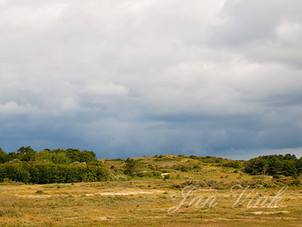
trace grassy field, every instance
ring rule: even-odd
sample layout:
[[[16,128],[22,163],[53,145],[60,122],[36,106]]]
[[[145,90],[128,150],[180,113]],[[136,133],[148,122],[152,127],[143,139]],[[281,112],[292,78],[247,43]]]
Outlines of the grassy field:
[[[113,174],[116,178],[112,181],[106,182],[32,185],[12,182],[5,182],[0,184],[0,226],[302,226],[302,186],[275,185],[276,180],[268,176],[250,176],[237,169],[224,167],[214,162],[203,161],[174,156],[164,156],[155,161],[159,157],[141,157],[137,172],[142,173],[139,177],[128,178],[122,175],[123,160],[101,160],[113,170]],[[155,177],[147,177],[149,171],[157,171],[164,175]],[[258,188],[260,184],[266,184],[274,187]],[[230,190],[235,184],[241,184],[242,188],[238,186]],[[283,183],[290,182],[290,179],[283,179]],[[180,164],[189,168],[178,168]],[[228,161],[223,159],[222,163]]]

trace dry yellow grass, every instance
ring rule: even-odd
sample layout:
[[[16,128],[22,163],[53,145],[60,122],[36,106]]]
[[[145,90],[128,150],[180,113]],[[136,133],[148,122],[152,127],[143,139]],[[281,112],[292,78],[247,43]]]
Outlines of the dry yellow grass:
[[[302,191],[298,188],[289,188],[282,196],[282,203],[276,208],[247,208],[247,202],[236,208],[231,207],[238,198],[239,194],[231,193],[230,189],[218,190],[198,188],[185,202],[186,203],[173,213],[168,213],[169,208],[178,206],[184,198],[181,191],[172,187],[176,180],[149,179],[149,180],[116,181],[110,182],[63,184],[33,185],[11,184],[0,184],[0,226],[7,226],[265,226],[302,226]],[[208,204],[203,207],[195,207],[197,199],[191,202],[194,198],[200,198],[203,202],[206,197],[215,197],[217,205],[209,208]],[[257,189],[257,193],[272,199],[280,189]]]
[[[218,163],[207,160],[197,160],[186,157],[170,155],[161,155],[161,157],[142,157],[135,159],[140,161],[136,172],[145,174],[158,172],[157,179],[148,175],[141,177],[137,176],[130,180],[122,172],[125,164],[124,160],[102,160],[105,166],[112,167],[115,181],[87,183],[33,185],[29,184],[5,183],[0,183],[0,226],[279,226],[302,226],[302,187],[291,186],[279,196],[282,200],[277,202],[277,206],[273,207],[274,203],[269,207],[260,206],[264,199],[259,200],[259,198],[268,198],[266,205],[277,195],[282,186],[276,187],[275,180],[270,176],[251,176],[244,173],[239,169],[229,168],[221,166],[229,160],[221,159]],[[244,189],[239,187],[233,189],[235,193],[230,192],[234,184],[240,184],[245,187],[251,185],[266,184],[275,188],[248,188],[241,198],[240,195]],[[183,193],[183,188],[191,184],[200,186],[193,189],[190,185]],[[189,171],[179,169],[178,166],[189,167]],[[160,175],[170,175],[166,180]],[[290,182],[289,179],[283,179],[283,183]],[[244,202],[240,204],[247,195],[250,195]],[[190,196],[185,197],[189,191]],[[235,204],[239,197],[239,202]]]

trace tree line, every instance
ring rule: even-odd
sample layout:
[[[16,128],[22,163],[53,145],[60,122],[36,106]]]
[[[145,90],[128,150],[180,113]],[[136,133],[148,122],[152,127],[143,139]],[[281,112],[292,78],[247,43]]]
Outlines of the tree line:
[[[93,151],[89,151],[69,148],[65,150],[63,149],[49,150],[51,149],[45,149],[39,152],[36,151],[30,147],[25,147],[23,146],[15,152],[6,153],[0,147],[0,182],[7,180],[28,183],[36,183],[40,184],[51,183],[67,183],[87,181],[88,182],[109,180],[110,171],[105,167],[100,162],[96,160],[96,155]]]
[[[245,165],[244,171],[249,174],[254,175],[262,175],[262,174],[274,176],[274,175],[295,176],[302,174],[302,156],[299,160],[295,155],[287,154],[285,155],[272,155],[260,156],[256,158],[251,159],[246,162]]]
[[[70,164],[74,162],[84,162],[88,163],[96,161],[96,154],[92,151],[81,151],[78,149],[69,148],[65,150],[63,149],[58,149],[52,150],[48,149],[44,149],[39,152],[35,151],[34,149],[29,146],[26,147],[22,146],[15,152],[11,152],[7,153],[0,148],[0,163],[5,163],[10,162],[14,160],[26,161],[27,163],[28,161],[47,162],[57,164]]]

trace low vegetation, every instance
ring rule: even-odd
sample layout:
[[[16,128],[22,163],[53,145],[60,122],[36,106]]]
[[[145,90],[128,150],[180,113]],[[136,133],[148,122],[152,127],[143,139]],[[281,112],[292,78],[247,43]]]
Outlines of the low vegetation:
[[[274,155],[262,156],[245,161],[241,160],[232,160],[209,156],[198,157],[193,155],[189,156],[179,155],[156,155],[152,157],[145,157],[121,159],[105,159],[97,160],[94,152],[90,151],[68,148],[70,149],[58,149],[54,150],[46,149],[38,152],[29,147],[21,147],[15,152],[6,153],[0,147],[0,182],[9,181],[44,184],[49,183],[63,183],[90,182],[114,180],[147,179],[151,178],[167,180],[172,179],[185,179],[187,182],[196,183],[205,187],[213,187],[217,189],[229,188],[230,186],[239,182],[244,185],[256,185],[260,183],[265,187],[271,188],[286,185],[300,185],[301,181],[302,165],[302,158],[298,159],[295,155],[288,154],[284,155]],[[176,184],[175,187],[181,187]]]
[[[241,160],[233,160],[210,156],[158,155],[151,157],[144,157],[121,159],[105,159],[97,160],[94,152],[75,149],[45,149],[39,152],[35,151],[30,147],[22,147],[16,152],[6,153],[0,148],[0,226],[156,226],[286,226],[302,226],[301,159],[293,155],[277,155],[261,156],[247,161]],[[272,201],[279,195],[277,207],[260,205],[267,201]],[[193,193],[188,196],[183,204],[185,189],[195,187]],[[215,206],[210,205],[209,198],[215,198]],[[243,192],[242,203],[235,203]]]

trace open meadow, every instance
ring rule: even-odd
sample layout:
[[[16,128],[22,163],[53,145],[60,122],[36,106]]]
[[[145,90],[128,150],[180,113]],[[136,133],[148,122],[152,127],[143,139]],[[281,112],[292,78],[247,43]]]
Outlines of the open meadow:
[[[80,183],[70,184],[24,185],[1,185],[0,198],[1,205],[0,210],[0,226],[7,226],[265,226],[302,226],[302,191],[297,189],[289,189],[282,195],[283,199],[279,203],[277,208],[247,208],[247,201],[238,207],[232,208],[239,194],[231,193],[230,190],[198,189],[193,196],[208,197],[216,197],[216,206],[212,207],[208,205],[200,207],[189,206],[189,199],[177,210],[173,213],[168,213],[169,208],[178,206],[184,198],[179,190],[171,188],[176,180],[153,180],[146,180],[123,182]],[[259,189],[259,193],[272,197],[278,193],[278,189]]]
[[[4,182],[0,184],[0,226],[302,226],[302,191],[300,185],[274,185],[274,179],[270,176],[251,176],[236,168],[220,166],[205,159],[201,161],[186,157],[165,155],[160,157],[140,157],[138,163],[137,170],[140,174],[127,178],[119,172],[123,166],[124,160],[101,160],[103,164],[115,169],[112,180],[103,182],[60,183],[46,184],[25,184],[18,182]],[[147,166],[160,172],[160,176],[154,177],[148,176]],[[174,168],[180,163],[184,164],[182,169]],[[185,167],[193,166],[195,162],[195,168],[187,169]],[[289,183],[291,179],[287,178],[283,182]]]

